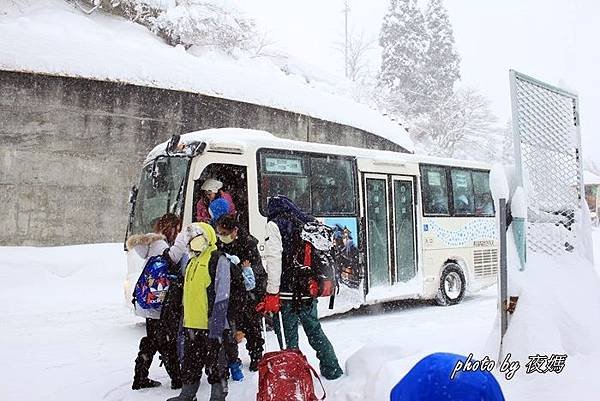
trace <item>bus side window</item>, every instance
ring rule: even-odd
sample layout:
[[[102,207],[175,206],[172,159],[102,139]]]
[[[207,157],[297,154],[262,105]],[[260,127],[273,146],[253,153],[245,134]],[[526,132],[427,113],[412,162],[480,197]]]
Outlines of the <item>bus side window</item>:
[[[449,215],[448,200],[448,194],[445,168],[434,166],[421,166],[421,174],[423,205],[424,214],[437,215]]]
[[[454,206],[454,212],[458,215],[473,215],[475,210],[473,188],[471,173],[469,170],[461,170],[452,168],[451,173]]]
[[[322,214],[354,214],[355,210],[355,192],[353,176],[352,161],[347,159],[342,159],[329,156],[325,157],[316,156],[312,156],[310,160],[311,164],[311,177],[310,181],[312,204],[312,213],[317,215]]]
[[[476,216],[494,216],[495,213],[493,200],[489,184],[489,172],[481,171],[473,171],[472,174],[473,185],[475,196],[475,212]]]
[[[288,197],[302,209],[308,211],[310,210],[310,196],[309,181],[307,173],[307,161],[303,155],[267,152],[261,154],[259,174],[260,172],[261,189],[260,198],[262,213],[266,216],[266,208],[267,196],[284,195]]]

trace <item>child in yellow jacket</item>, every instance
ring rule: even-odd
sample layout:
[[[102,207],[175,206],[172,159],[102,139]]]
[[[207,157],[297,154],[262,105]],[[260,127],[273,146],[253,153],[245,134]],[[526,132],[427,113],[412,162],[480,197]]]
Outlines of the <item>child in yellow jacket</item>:
[[[167,401],[194,401],[200,384],[202,369],[206,367],[209,382],[211,386],[211,401],[224,401],[227,394],[228,370],[220,368],[219,358],[225,358],[221,343],[224,330],[228,329],[227,312],[229,305],[230,281],[230,262],[223,254],[217,251],[216,243],[217,239],[214,229],[208,223],[194,223],[188,228],[189,246],[190,252],[193,256],[186,267],[183,290],[183,325],[185,332],[185,338],[182,368],[182,377],[183,387],[180,395]],[[216,269],[210,268],[216,265]]]

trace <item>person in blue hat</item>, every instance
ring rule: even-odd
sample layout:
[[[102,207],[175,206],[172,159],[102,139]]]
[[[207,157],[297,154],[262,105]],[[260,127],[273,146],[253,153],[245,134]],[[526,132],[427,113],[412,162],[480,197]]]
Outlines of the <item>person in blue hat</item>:
[[[458,361],[465,362],[468,357],[449,353],[435,353],[425,357],[414,366],[400,381],[392,390],[390,396],[391,401],[505,401],[500,387],[494,376],[490,372],[478,370],[474,371],[459,371],[452,380],[451,377],[452,371]]]
[[[231,208],[228,202],[223,198],[217,198],[212,201],[209,206],[209,213],[211,218],[210,223],[214,228],[217,221],[221,217],[225,215],[231,214],[232,212]]]

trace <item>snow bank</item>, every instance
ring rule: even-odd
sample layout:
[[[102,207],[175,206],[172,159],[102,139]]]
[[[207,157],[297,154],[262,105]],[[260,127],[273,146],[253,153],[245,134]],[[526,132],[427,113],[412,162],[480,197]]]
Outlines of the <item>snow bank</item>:
[[[600,282],[597,274],[587,260],[574,255],[566,255],[559,257],[530,253],[528,257],[527,269],[521,273],[523,286],[515,313],[512,317],[504,341],[504,354],[512,353],[512,360],[520,360],[521,368],[510,382],[505,380],[501,383],[508,399],[579,400],[594,400],[600,389],[600,383],[596,380],[590,380],[587,371],[595,365],[600,355]],[[558,375],[552,372],[543,374],[537,373],[528,374],[526,365],[529,361],[529,357],[537,354],[549,356],[553,355],[566,354],[567,358],[564,370]]]
[[[514,394],[520,394],[519,399],[535,397],[546,400],[565,400],[565,394],[569,394],[568,399],[587,400],[596,399],[590,395],[600,392],[599,381],[586,379],[582,371],[594,365],[600,356],[600,279],[593,265],[593,248],[600,246],[600,241],[593,242],[588,209],[583,200],[574,227],[577,239],[576,252],[556,255],[528,252],[525,272],[517,271],[518,260],[511,230],[507,234],[508,243],[509,295],[519,295],[516,311],[509,319],[509,325],[503,343],[503,355],[511,354],[511,360],[521,362],[521,368],[509,385],[506,379],[503,386],[509,389],[507,399],[515,398]],[[527,373],[530,356],[568,355],[562,373]],[[523,214],[527,202],[518,199],[519,187],[514,197],[516,214]],[[562,391],[559,396],[555,390],[556,386],[560,386]]]
[[[411,353],[394,343],[368,345],[355,352],[347,361],[345,367],[345,374],[352,379],[347,385],[346,396],[347,401],[387,400],[392,389],[395,385],[410,369],[419,359],[413,349]]]
[[[101,299],[112,299],[116,295],[122,298],[121,287],[105,286],[106,281],[112,283],[117,279],[122,283],[124,275],[120,273],[126,262],[122,244],[101,244],[93,246],[83,245],[41,248],[35,247],[0,247],[0,282],[11,283],[0,292],[0,303],[19,301],[7,313],[16,315],[22,311],[29,311],[33,307],[53,310],[60,309],[65,303],[74,302],[78,310],[84,310],[88,307],[96,307]],[[44,289],[43,293],[26,291],[27,288]],[[83,278],[87,281],[86,285],[77,285]],[[114,269],[118,266],[119,270]]]
[[[525,360],[533,353],[555,354],[564,353],[574,357],[580,354],[600,354],[600,344],[595,340],[600,339],[600,280],[588,261],[572,255],[564,255],[559,257],[530,252],[526,270],[520,274],[524,275],[524,284],[518,304],[505,337],[506,352],[511,352],[515,357]]]
[[[150,375],[164,384],[159,388],[133,392],[130,387],[138,344],[145,331],[140,319],[122,305],[122,284],[126,274],[126,263],[122,243],[48,248],[0,247],[0,277],[6,284],[0,294],[0,302],[5,308],[0,339],[0,348],[7,363],[0,365],[0,397],[3,401],[30,400],[60,401],[76,399],[80,401],[163,401],[179,393],[169,388],[165,371],[154,360]],[[382,314],[374,307],[368,315],[328,319],[321,323],[335,349],[339,360],[346,373],[340,380],[324,382],[328,401],[376,401],[389,399],[389,390],[422,357],[436,351],[464,353],[481,351],[481,343],[490,329],[495,310],[495,297],[484,294],[475,298],[466,298],[460,305],[444,308],[407,304],[402,308]],[[258,375],[247,370],[249,357],[242,343],[239,354],[244,364],[245,381],[230,383],[229,401],[245,401],[255,399]],[[311,364],[318,370],[318,360],[300,329],[300,346]],[[209,388],[204,377],[198,394],[200,401],[208,398]],[[276,342],[273,333],[269,333],[267,350],[274,350]]]
[[[264,57],[242,57],[235,59],[214,51],[206,51],[198,58],[181,48],[167,45],[141,25],[119,18],[98,13],[86,15],[62,0],[12,0],[12,6],[0,12],[0,69],[123,82],[146,86],[185,91],[253,103],[309,115],[318,118],[352,126],[376,134],[412,151],[413,144],[404,128],[366,106],[347,98],[323,91],[323,83],[308,82],[300,75],[286,75],[271,59]],[[288,66],[290,71],[307,71],[306,66]]]
[[[163,382],[161,388],[138,391],[130,390],[134,360],[139,342],[145,330],[139,319],[122,306],[122,285],[126,272],[125,256],[121,243],[47,248],[17,247],[0,247],[0,278],[5,285],[0,293],[0,302],[4,307],[0,344],[6,363],[0,365],[1,396],[2,401],[31,400],[59,401],[76,399],[80,401],[162,401],[179,393],[169,388],[165,371],[154,361],[150,376]],[[391,389],[422,357],[435,352],[451,352],[464,355],[486,356],[484,341],[495,323],[496,301],[494,289],[487,289],[455,306],[437,307],[407,303],[394,311],[379,313],[383,308],[372,307],[366,314],[327,319],[321,322],[345,371],[345,375],[337,381],[324,381],[328,401],[373,401],[388,400]],[[565,370],[560,374],[524,374],[526,359],[516,377],[508,382],[497,375],[507,400],[532,401],[596,400],[600,387],[594,367],[598,353],[600,295],[597,276],[586,261],[572,259],[567,262],[550,258],[534,259],[526,272],[527,280],[506,339],[506,347],[520,357],[531,352],[569,353]],[[258,375],[244,367],[244,382],[230,383],[229,401],[244,401],[255,399]],[[318,360],[300,329],[300,346],[311,364],[318,369]],[[209,388],[203,377],[198,399],[208,399]],[[268,350],[273,350],[276,344],[275,335],[268,333]],[[596,249],[600,249],[600,229],[593,232]],[[249,359],[242,343],[240,355],[246,367]]]

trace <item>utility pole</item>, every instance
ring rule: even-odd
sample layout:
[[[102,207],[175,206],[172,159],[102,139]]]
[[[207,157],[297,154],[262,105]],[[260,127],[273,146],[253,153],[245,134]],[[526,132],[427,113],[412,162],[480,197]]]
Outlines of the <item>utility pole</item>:
[[[348,15],[350,11],[349,2],[349,0],[345,0],[344,3],[344,8],[343,12],[345,15],[345,45],[344,49],[345,67],[345,77],[348,78]]]

